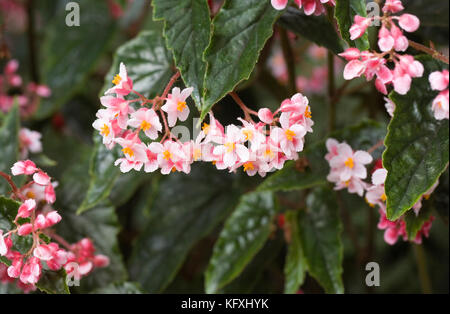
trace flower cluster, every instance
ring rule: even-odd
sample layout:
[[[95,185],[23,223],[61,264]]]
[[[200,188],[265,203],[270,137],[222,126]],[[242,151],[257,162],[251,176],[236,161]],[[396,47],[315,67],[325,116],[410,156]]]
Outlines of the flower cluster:
[[[302,7],[306,15],[320,15],[325,13],[327,11],[323,4],[328,4],[335,7],[335,0],[294,0],[295,4],[301,9]],[[277,10],[283,10],[287,5],[289,1],[287,0],[271,0],[272,6]]]
[[[381,163],[377,163],[372,174],[372,182],[370,183],[363,181],[367,176],[367,171],[366,166],[372,163],[373,159],[369,153],[364,151],[358,151],[354,152],[350,146],[346,143],[340,143],[336,140],[331,138],[327,140],[326,145],[328,152],[324,158],[329,162],[331,170],[327,180],[335,184],[335,190],[347,189],[349,193],[355,193],[364,198],[371,207],[379,206],[380,220],[378,226],[379,230],[385,230],[384,238],[386,242],[391,245],[395,244],[398,238],[401,237],[406,241],[409,239],[406,231],[406,224],[403,216],[395,221],[389,221],[386,217],[386,197],[384,185],[387,175],[387,171],[382,167]],[[422,240],[422,236],[428,237],[432,222],[434,218],[432,216],[422,227],[417,234],[414,242],[420,244]],[[437,182],[430,190],[426,192],[416,204],[412,208],[417,216],[422,206],[422,198],[427,199],[437,186]]]
[[[399,12],[404,9],[400,0],[386,0],[385,4],[383,8],[384,15],[380,17],[363,17],[356,15],[354,18],[354,23],[350,29],[351,39],[354,40],[364,35],[368,27],[379,20],[382,24],[378,34],[378,45],[381,53],[370,51],[361,51],[356,48],[349,48],[340,55],[349,61],[344,70],[344,79],[349,80],[364,75],[368,81],[376,77],[375,84],[376,88],[383,94],[387,94],[387,86],[392,84],[395,91],[402,95],[406,94],[410,90],[412,78],[422,77],[424,71],[424,67],[419,61],[415,60],[413,56],[400,53],[407,50],[409,43],[408,39],[404,35],[403,31],[410,32],[414,32],[419,28],[420,22],[416,16],[409,14],[405,14],[398,16],[391,15]],[[393,71],[388,66],[389,63],[393,65]]]
[[[84,239],[72,246],[53,231],[52,227],[59,223],[62,219],[58,212],[51,207],[56,200],[54,188],[56,183],[51,181],[51,177],[39,168],[30,160],[17,161],[10,170],[14,176],[21,175],[32,176],[32,180],[18,189],[6,174],[0,173],[11,184],[13,197],[22,202],[12,224],[14,228],[5,232],[0,229],[0,256],[4,257],[10,261],[10,267],[0,266],[0,282],[14,282],[18,278],[18,286],[25,291],[33,290],[40,279],[44,268],[44,262],[48,270],[56,271],[64,268],[68,275],[78,279],[92,271],[94,267],[106,267],[110,261],[105,255],[94,255],[95,249],[90,239]],[[23,237],[27,237],[33,242],[27,252],[20,252],[16,244],[26,241]]]
[[[210,113],[209,124],[205,123],[195,140],[181,142],[173,135],[170,128],[175,126],[178,120],[184,121],[188,118],[189,110],[186,101],[192,92],[192,87],[181,90],[176,87],[169,94],[170,82],[162,96],[151,99],[146,98],[133,89],[133,82],[128,76],[125,65],[120,64],[120,73],[112,80],[115,85],[100,99],[105,108],[98,111],[93,127],[99,131],[105,145],[110,148],[117,144],[121,146],[123,156],[116,161],[123,173],[133,169],[139,171],[143,168],[145,172],[153,172],[160,168],[162,174],[168,174],[175,171],[189,173],[193,162],[197,161],[212,162],[219,169],[227,169],[234,171],[241,167],[250,175],[258,173],[263,177],[268,172],[282,168],[285,160],[297,158],[297,153],[303,150],[304,136],[312,130],[313,123],[307,97],[297,93],[290,99],[285,100],[274,114],[266,107],[257,112],[251,110],[241,103],[240,104],[245,114],[245,120],[240,118],[241,126],[229,125],[225,127]],[[139,98],[127,100],[124,97],[135,93]],[[250,115],[258,116],[259,122],[255,124]],[[140,103],[140,108],[135,108],[131,105],[136,102]],[[160,132],[162,136],[160,142],[154,141],[160,137]],[[151,108],[146,107],[147,104],[152,104]]]
[[[442,72],[436,71],[430,74],[429,79],[430,84],[432,89],[440,92],[437,97],[433,101],[432,108],[434,115],[437,120],[449,119],[449,70],[443,70]]]
[[[48,98],[51,94],[51,90],[45,85],[40,85],[33,82],[28,83],[25,88],[23,85],[23,81],[21,77],[17,72],[19,65],[18,61],[13,59],[8,62],[5,66],[3,72],[0,76],[0,111],[7,112],[11,109],[14,104],[14,100],[16,97],[22,114],[25,116],[32,114],[35,110],[40,101],[40,98]],[[16,92],[18,90],[23,92],[22,94],[10,93],[10,91]]]

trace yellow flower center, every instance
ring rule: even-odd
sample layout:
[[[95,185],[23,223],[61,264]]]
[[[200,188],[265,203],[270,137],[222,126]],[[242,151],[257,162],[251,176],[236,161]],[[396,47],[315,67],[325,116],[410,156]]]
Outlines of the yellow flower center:
[[[196,148],[198,149],[194,149],[193,155],[193,159],[196,161],[200,159],[202,155],[201,150],[202,149]]]
[[[253,137],[253,131],[251,130],[246,130],[248,129],[242,131],[245,136],[245,140],[247,141],[252,139]]]
[[[112,81],[113,84],[117,85],[121,82],[122,78],[117,74],[118,75],[115,75],[113,80]]]
[[[180,100],[177,104],[177,109],[180,113],[181,112],[186,108],[186,102],[181,102]]]
[[[285,131],[285,133],[287,140],[292,141],[293,141],[295,134],[296,136],[295,132],[292,132],[294,131],[288,129],[288,130]]]
[[[206,136],[208,134],[210,129],[210,125],[206,123],[204,123],[202,127],[202,129]]]
[[[122,149],[122,152],[130,157],[134,156],[134,152],[130,147],[126,147]]]
[[[247,162],[243,164],[244,170],[245,171],[252,170],[256,169],[255,168],[252,162]]]
[[[374,208],[375,206],[375,204],[370,203],[366,197],[365,199],[366,203],[371,207]]]
[[[30,199],[35,199],[36,197],[35,193],[33,191],[29,191],[26,193],[26,197]]]
[[[170,170],[173,172],[176,172],[176,167],[174,167]]]
[[[236,144],[231,142],[227,142],[229,143],[225,143],[225,145],[224,145],[226,148],[227,153],[230,153],[234,151],[236,146]]]
[[[273,158],[274,156],[274,154],[272,150],[270,149],[266,149],[264,153],[264,156],[267,157]]]
[[[354,165],[354,162],[352,158],[350,156],[345,162],[345,166],[351,169],[353,169]]]
[[[100,128],[101,134],[101,135],[108,136],[109,136],[110,132],[110,128],[105,124]]]
[[[442,103],[440,100],[438,103],[437,101],[437,106],[440,108],[442,108]]]
[[[384,192],[381,196],[381,199],[384,203],[386,201],[387,197],[385,193]]]
[[[144,120],[145,121],[142,121],[140,128],[144,131],[148,131],[151,127],[152,125],[148,122]]]
[[[348,187],[350,183],[350,180],[346,181],[345,182],[345,186]]]
[[[310,109],[309,111],[309,106],[307,106],[305,110],[304,115],[306,118],[311,118],[312,116]]]
[[[134,156],[134,152],[130,147],[126,147],[122,149],[122,152],[125,154],[130,156],[130,157]]]
[[[172,158],[173,156],[171,152],[167,150],[163,152],[163,158],[166,160],[168,160]]]

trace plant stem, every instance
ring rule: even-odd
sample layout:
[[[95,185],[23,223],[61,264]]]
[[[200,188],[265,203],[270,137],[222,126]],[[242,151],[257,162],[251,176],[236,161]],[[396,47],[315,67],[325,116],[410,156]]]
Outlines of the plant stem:
[[[256,111],[252,110],[246,106],[237,94],[236,92],[231,92],[230,95],[233,99],[240,107],[244,113],[245,117],[245,120],[250,121],[252,121],[251,115],[253,115],[257,116],[258,114]]]
[[[26,6],[28,22],[27,27],[27,35],[29,54],[30,69],[32,81],[36,83],[40,83],[39,82],[38,60],[36,44],[35,31],[35,21],[34,14],[35,0],[27,0]]]
[[[166,98],[169,92],[173,85],[180,76],[180,72],[178,70],[171,78],[162,95],[161,98],[164,99]]]
[[[426,259],[425,253],[423,248],[422,245],[412,244],[413,247],[417,265],[419,278],[420,280],[422,291],[425,294],[431,294],[432,292],[431,280],[430,279],[427,268]]]
[[[25,200],[24,199],[19,190],[15,184],[12,180],[11,176],[5,173],[0,171],[0,176],[4,178],[8,183],[11,187],[13,193],[16,197],[17,198],[21,200]]]
[[[295,59],[294,52],[288,37],[286,30],[282,28],[278,28],[280,36],[282,49],[285,61],[288,74],[288,88],[291,95],[295,94],[297,90],[296,83],[296,78]]]
[[[430,55],[434,58],[443,62],[447,64],[449,64],[449,58],[434,49],[431,48],[415,42],[410,40],[408,40],[410,46],[415,49],[422,52],[426,53]]]

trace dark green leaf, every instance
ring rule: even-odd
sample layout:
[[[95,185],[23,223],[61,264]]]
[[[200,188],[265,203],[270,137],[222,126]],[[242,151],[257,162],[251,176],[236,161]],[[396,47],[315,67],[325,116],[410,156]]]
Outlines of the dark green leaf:
[[[334,27],[325,16],[307,16],[300,11],[292,7],[288,7],[284,12],[278,22],[283,27],[299,35],[304,37],[320,46],[322,46],[332,51],[333,53],[338,54],[343,51],[343,43],[336,31]]]
[[[388,172],[385,186],[387,197],[387,218],[391,220],[397,219],[414,205],[423,194],[435,183],[446,168],[449,160],[449,124],[448,120],[439,121],[435,119],[431,109],[432,101],[438,93],[431,90],[428,78],[430,73],[437,70],[442,70],[444,65],[428,56],[424,56],[417,59],[426,67],[422,78],[414,79],[409,93],[403,96],[392,92],[390,97],[396,105],[394,116],[388,127],[388,134],[385,140],[386,150],[383,156],[383,163]]]
[[[299,213],[291,211],[285,214],[287,226],[290,228],[291,240],[289,244],[288,253],[286,258],[286,262],[284,270],[285,278],[285,287],[284,292],[288,294],[293,294],[297,292],[304,281],[307,268],[306,261],[304,257],[303,250],[300,238],[300,233],[298,224],[299,222]]]
[[[274,196],[271,192],[254,192],[241,197],[239,204],[231,216],[227,221],[215,245],[211,260],[205,275],[205,289],[207,293],[215,293],[220,289],[239,275],[256,254],[263,246],[271,232],[272,222],[276,212],[276,207]]]
[[[404,218],[406,225],[406,230],[409,240],[412,241],[415,239],[417,234],[422,227],[424,223],[430,219],[432,212],[432,207],[429,201],[424,200],[423,203],[424,203],[417,216],[414,211],[410,211],[405,214]]]
[[[70,294],[69,288],[66,283],[66,274],[64,270],[61,270],[57,272],[47,270],[43,270],[41,277],[39,281],[36,286],[39,290],[48,294]]]
[[[219,12],[213,20],[213,35],[210,44],[205,53],[205,58],[208,64],[205,82],[205,90],[201,115],[201,120],[205,117],[213,105],[234,89],[237,84],[249,77],[258,59],[259,54],[268,38],[273,34],[273,25],[280,13],[272,8],[270,1],[252,0],[245,1],[226,1]]]
[[[20,119],[18,107],[19,106],[15,105],[3,120],[3,123],[0,129],[0,171],[4,172],[8,174],[11,172],[11,168],[16,161],[18,160],[19,156],[19,131],[20,125],[19,119]],[[8,183],[2,178],[0,178],[0,194],[5,194],[6,192],[11,190]]]
[[[158,185],[158,192],[146,192],[154,196],[149,199],[151,207],[148,211],[150,216],[144,232],[139,237],[135,245],[129,268],[131,278],[141,283],[145,290],[151,293],[162,292],[174,277],[189,251],[196,242],[208,234],[233,208],[236,204],[238,194],[229,175],[217,172],[210,164],[194,165],[189,175],[177,173],[164,178]]]
[[[321,284],[327,293],[343,293],[344,289],[342,279],[343,248],[340,237],[342,228],[335,194],[331,190],[324,188],[317,188],[307,196],[307,211],[301,211],[299,224],[300,238],[309,273]]]
[[[46,29],[46,36],[43,44],[42,65],[43,80],[52,90],[52,96],[42,101],[36,114],[37,118],[46,118],[72,97],[77,90],[82,88],[84,81],[95,65],[98,59],[107,48],[110,41],[115,33],[116,27],[114,20],[109,13],[107,1],[85,1],[80,6],[80,26],[70,27],[66,25],[66,16],[69,12],[64,9],[69,0],[58,1],[57,13]]]
[[[344,40],[352,47],[356,47],[360,50],[368,50],[370,47],[367,30],[363,36],[353,41],[350,38],[350,33],[349,31],[354,21],[354,15],[364,16],[363,17],[367,16],[366,7],[366,0],[337,0],[335,10],[335,17],[337,20],[340,32]]]
[[[193,87],[194,89],[192,96],[199,110],[202,109],[201,100],[206,69],[206,64],[203,59],[203,53],[209,44],[211,24],[209,8],[206,0],[154,0],[152,4],[154,8],[154,19],[165,21],[164,34],[168,48],[172,50],[176,66],[179,69],[186,86]]]

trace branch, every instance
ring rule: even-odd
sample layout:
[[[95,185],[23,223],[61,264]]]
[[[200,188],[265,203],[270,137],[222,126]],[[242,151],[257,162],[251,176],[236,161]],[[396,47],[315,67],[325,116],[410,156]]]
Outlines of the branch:
[[[447,64],[449,64],[449,58],[436,50],[423,45],[410,40],[408,40],[410,46],[419,51],[426,53],[430,55],[434,58],[443,62]]]

